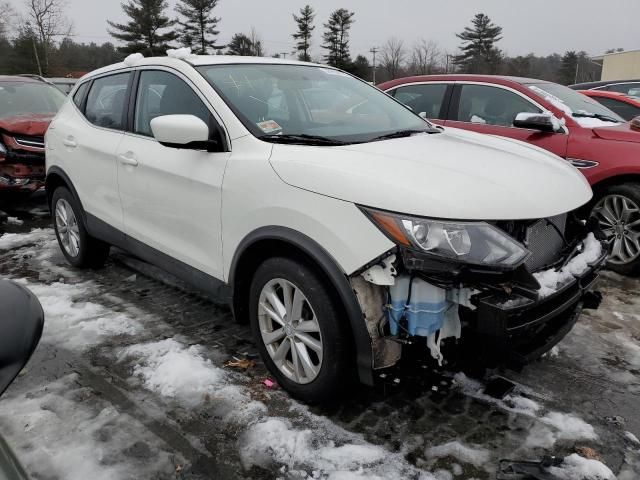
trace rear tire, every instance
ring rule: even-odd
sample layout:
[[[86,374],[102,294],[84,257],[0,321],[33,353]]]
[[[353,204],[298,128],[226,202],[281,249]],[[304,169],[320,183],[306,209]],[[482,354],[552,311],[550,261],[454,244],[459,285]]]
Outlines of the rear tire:
[[[87,231],[84,222],[81,208],[75,198],[66,187],[58,187],[52,195],[51,208],[54,227],[60,248],[67,261],[74,267],[83,268],[102,268],[108,258],[110,246],[104,242],[90,236]]]
[[[255,273],[250,287],[249,308],[251,327],[264,363],[280,385],[293,396],[310,403],[325,402],[341,395],[352,371],[352,342],[338,303],[332,294],[331,286],[313,269],[304,263],[284,257],[276,257],[267,260],[259,266]]]

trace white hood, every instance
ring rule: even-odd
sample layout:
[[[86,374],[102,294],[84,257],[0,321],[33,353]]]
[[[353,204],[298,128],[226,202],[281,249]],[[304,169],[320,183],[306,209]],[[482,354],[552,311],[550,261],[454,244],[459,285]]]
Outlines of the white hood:
[[[366,206],[419,216],[466,220],[500,220],[545,218],[573,210],[587,203],[593,195],[587,181],[581,173],[562,159],[541,149],[516,141],[449,128],[442,134],[421,134],[410,137],[372,143],[333,147],[316,147],[275,144],[271,159],[272,166],[284,182],[303,189]]]

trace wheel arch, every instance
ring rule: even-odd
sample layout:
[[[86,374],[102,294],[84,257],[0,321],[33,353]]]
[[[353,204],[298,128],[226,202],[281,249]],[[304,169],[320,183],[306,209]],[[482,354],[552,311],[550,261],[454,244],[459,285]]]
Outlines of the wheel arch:
[[[373,362],[371,341],[361,308],[346,274],[335,260],[324,248],[311,238],[297,231],[285,227],[269,226],[260,228],[247,235],[239,245],[231,263],[228,282],[233,292],[232,306],[235,318],[241,322],[248,322],[248,294],[254,272],[263,261],[274,256],[285,256],[303,261],[321,274],[332,286],[342,311],[348,319],[356,353],[358,372],[361,381],[370,386],[373,382],[372,366]]]
[[[67,188],[74,197],[80,207],[83,220],[86,224],[86,214],[79,196],[69,176],[65,173],[63,169],[57,166],[51,166],[47,172],[45,183],[46,194],[47,198],[47,204],[51,212],[51,202],[55,189],[62,186]]]
[[[620,185],[630,183],[640,184],[640,173],[631,173],[629,174],[625,174],[617,175],[605,178],[592,185],[592,188],[594,192],[594,199],[600,194],[607,188],[616,185]]]

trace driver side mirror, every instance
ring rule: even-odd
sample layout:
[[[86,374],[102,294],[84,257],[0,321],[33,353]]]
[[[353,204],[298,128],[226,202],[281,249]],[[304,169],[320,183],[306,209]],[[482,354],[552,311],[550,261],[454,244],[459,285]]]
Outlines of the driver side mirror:
[[[636,131],[640,131],[640,116],[637,116],[631,120],[630,125],[631,129]]]
[[[0,280],[0,305],[2,305],[2,320],[0,324],[0,395],[4,392],[22,370],[35,350],[41,337],[44,323],[44,314],[38,299],[27,288],[7,280]]]
[[[561,125],[559,120],[552,114],[547,112],[539,113],[532,113],[525,112],[517,114],[517,115],[513,123],[513,127],[536,130],[541,132],[554,133],[561,130]]]
[[[205,150],[209,152],[217,152],[221,151],[221,146],[219,140],[210,140],[210,130],[207,124],[201,119],[193,115],[163,115],[155,118],[151,120],[150,126],[155,139],[164,146],[171,148],[182,149]]]

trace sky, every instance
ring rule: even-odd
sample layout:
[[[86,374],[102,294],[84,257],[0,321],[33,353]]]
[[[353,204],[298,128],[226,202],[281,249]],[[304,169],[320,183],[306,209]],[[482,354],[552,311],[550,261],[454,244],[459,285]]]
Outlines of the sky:
[[[387,39],[394,36],[403,40],[409,47],[418,38],[437,41],[446,53],[455,53],[460,42],[454,34],[462,31],[476,13],[483,12],[503,28],[503,40],[497,45],[509,55],[527,54],[531,52],[541,55],[570,50],[584,50],[593,55],[599,55],[611,48],[640,49],[640,30],[637,23],[640,18],[640,0],[540,0],[533,2],[518,0],[317,0],[297,1],[291,0],[220,0],[216,15],[221,17],[219,43],[225,44],[235,32],[249,32],[253,26],[261,38],[268,54],[291,52],[294,44],[291,35],[296,28],[291,15],[309,2],[316,11],[316,29],[314,33],[313,57],[321,55],[322,25],[336,8],[346,8],[356,13],[351,35],[352,56],[363,53],[370,57],[369,49],[383,45]],[[67,0],[69,4],[69,16],[73,23],[77,41],[100,43],[113,40],[108,36],[106,20],[126,21],[119,0]],[[168,0],[170,13],[174,17],[173,8],[177,0]],[[24,0],[10,0],[17,8]]]

